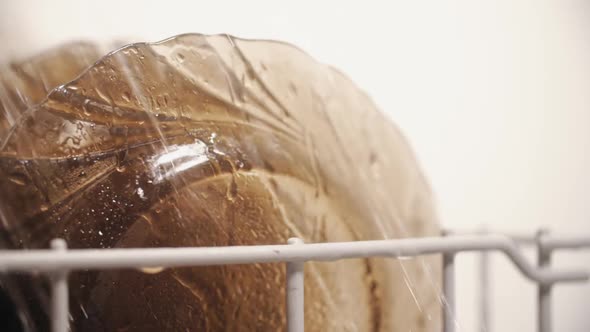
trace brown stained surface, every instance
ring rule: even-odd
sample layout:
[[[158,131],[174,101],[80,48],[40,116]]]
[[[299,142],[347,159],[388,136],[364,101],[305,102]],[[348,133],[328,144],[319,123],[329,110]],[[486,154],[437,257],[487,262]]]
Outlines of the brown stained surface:
[[[101,54],[98,47],[88,43],[78,42],[69,44],[51,50],[23,61],[0,65],[0,137],[4,137],[7,130],[13,126],[22,112],[40,102],[47,96],[48,92],[58,86],[74,79],[87,68],[100,58]]]
[[[53,237],[63,237],[71,248],[217,246],[285,243],[289,237],[298,236],[309,242],[343,241],[437,235],[438,229],[430,191],[404,138],[363,92],[341,73],[317,62],[293,46],[277,42],[243,40],[227,36],[206,36],[189,34],[150,44],[133,44],[104,57],[74,81],[52,91],[48,98],[11,121],[0,142],[0,204],[4,242],[15,248],[45,248]],[[285,266],[281,264],[192,268],[130,270],[74,273],[70,279],[72,325],[76,331],[284,331]],[[440,269],[438,257],[400,261],[375,259],[306,264],[306,329],[310,331],[431,331],[440,329]],[[23,113],[22,107],[5,108],[4,114]]]

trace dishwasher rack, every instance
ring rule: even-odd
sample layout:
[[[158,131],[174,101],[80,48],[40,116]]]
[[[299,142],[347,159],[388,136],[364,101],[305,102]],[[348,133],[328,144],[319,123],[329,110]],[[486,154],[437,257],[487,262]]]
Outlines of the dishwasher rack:
[[[304,332],[304,263],[310,261],[331,261],[343,259],[378,257],[398,258],[431,254],[443,254],[443,291],[444,295],[443,332],[452,332],[456,331],[455,310],[455,255],[461,252],[481,252],[483,258],[491,251],[499,251],[506,255],[523,274],[538,285],[538,332],[551,332],[551,287],[557,283],[574,282],[587,282],[590,276],[588,270],[555,270],[550,268],[552,252],[565,249],[590,249],[590,237],[552,237],[545,231],[540,231],[534,236],[511,236],[481,232],[464,234],[448,231],[439,237],[410,238],[367,241],[320,243],[305,244],[300,238],[292,238],[284,245],[233,246],[225,247],[140,248],[134,249],[68,249],[64,239],[53,239],[50,250],[0,250],[0,273],[20,272],[31,273],[43,273],[49,276],[51,283],[51,314],[52,332],[65,332],[69,331],[68,273],[75,270],[159,267],[159,268],[284,262],[287,266],[287,281],[286,304],[288,332]],[[533,265],[524,257],[520,245],[535,245],[538,252],[538,263]],[[488,259],[483,259],[482,272],[486,273]]]

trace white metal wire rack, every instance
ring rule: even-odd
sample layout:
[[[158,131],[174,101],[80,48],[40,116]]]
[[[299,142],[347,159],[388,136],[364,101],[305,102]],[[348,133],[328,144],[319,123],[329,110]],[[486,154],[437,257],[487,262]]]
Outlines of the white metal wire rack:
[[[68,273],[75,270],[159,267],[204,266],[285,262],[287,266],[287,290],[286,294],[287,330],[291,332],[304,332],[304,263],[310,261],[330,261],[355,258],[378,257],[396,258],[432,254],[443,254],[443,291],[446,301],[444,312],[444,332],[452,332],[456,330],[455,315],[455,255],[461,252],[476,251],[485,254],[491,251],[503,252],[525,276],[538,284],[538,331],[543,332],[551,331],[551,287],[557,283],[589,281],[590,273],[584,270],[558,271],[550,268],[551,254],[556,250],[590,248],[590,237],[551,237],[545,231],[531,237],[498,235],[485,233],[461,235],[457,233],[447,232],[445,236],[437,237],[348,242],[304,244],[300,238],[290,238],[287,245],[168,248],[120,249],[78,249],[68,250],[65,240],[56,239],[51,242],[51,250],[0,250],[0,272],[46,273],[51,279],[51,319],[53,332],[65,332],[69,331]],[[530,264],[519,248],[521,244],[537,246],[538,252],[538,261],[536,265]],[[482,271],[487,272],[487,260],[483,260]]]

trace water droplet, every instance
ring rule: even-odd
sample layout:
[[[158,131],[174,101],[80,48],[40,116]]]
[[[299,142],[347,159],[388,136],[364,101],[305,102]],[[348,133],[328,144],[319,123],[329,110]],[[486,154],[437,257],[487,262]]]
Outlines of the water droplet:
[[[90,99],[86,99],[86,101],[85,99],[83,104],[82,102],[82,110],[84,111],[84,115],[90,115],[90,110],[89,112],[88,106],[90,103]]]
[[[144,193],[144,190],[140,187],[137,189],[137,193],[139,197],[143,200],[147,200],[147,198]]]
[[[217,133],[214,132],[210,134],[209,138],[209,142],[212,144],[216,143],[215,142],[216,136],[217,138]]]
[[[123,92],[121,96],[124,101],[129,102],[130,102],[131,98],[129,93],[126,91],[124,92]]]
[[[102,100],[104,102],[108,105],[112,104],[111,98],[110,98],[108,94],[101,90],[100,88],[96,87],[95,86],[94,90],[96,93]]]
[[[28,181],[27,182],[27,178],[24,174],[20,173],[14,173],[9,176],[9,180],[14,183],[18,185],[25,186]]]
[[[234,177],[232,177],[230,184],[226,193],[228,200],[233,202],[237,196],[238,192],[238,187]]]
[[[47,211],[49,209],[49,205],[47,204],[43,204],[40,206],[40,210],[43,212]]]
[[[80,306],[82,312],[86,319],[87,319],[89,318],[87,313],[81,303]]]

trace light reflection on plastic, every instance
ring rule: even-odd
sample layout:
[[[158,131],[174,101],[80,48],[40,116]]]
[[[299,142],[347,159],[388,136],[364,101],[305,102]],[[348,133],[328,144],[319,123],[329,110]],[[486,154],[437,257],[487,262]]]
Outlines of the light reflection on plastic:
[[[154,182],[158,183],[170,177],[189,169],[209,161],[209,157],[207,153],[207,145],[200,140],[196,140],[195,143],[186,145],[178,145],[168,146],[168,152],[151,159]],[[167,168],[167,171],[162,172],[163,167]]]

